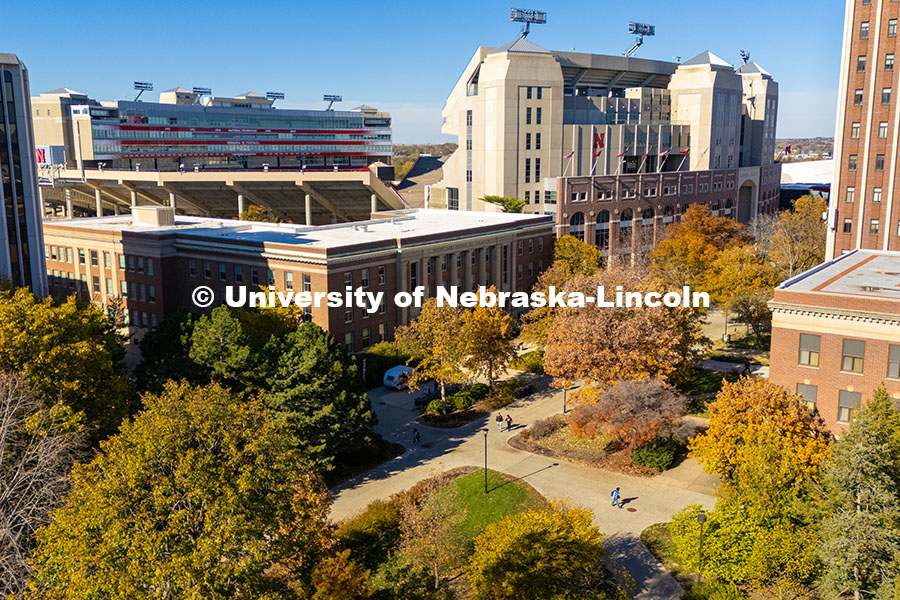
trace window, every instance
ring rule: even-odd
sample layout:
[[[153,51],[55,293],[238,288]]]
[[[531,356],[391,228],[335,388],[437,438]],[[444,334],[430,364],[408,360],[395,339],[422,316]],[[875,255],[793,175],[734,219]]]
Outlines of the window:
[[[518,256],[523,256],[524,254],[524,241],[520,240],[517,244],[517,252]]]
[[[219,276],[219,280],[222,281],[227,281],[226,266],[224,263],[219,263],[218,266]]]
[[[142,283],[141,282],[138,286],[139,292],[139,299],[142,303],[146,301],[146,285]]]
[[[870,224],[869,235],[878,235],[880,227],[880,223],[879,219],[871,219]]]
[[[851,233],[852,227],[852,219],[848,218],[845,218],[843,224],[843,233],[847,234]]]
[[[385,335],[386,327],[384,323],[382,323],[378,325],[378,342],[385,341]]]
[[[889,105],[891,101],[891,88],[883,88],[882,92],[881,101],[882,105]]]
[[[353,345],[354,347],[353,340],[353,332],[349,332],[345,334],[344,345],[345,343],[345,349],[348,353],[352,353],[354,350]]]
[[[94,266],[98,266],[98,252],[94,250],[92,250],[91,252],[90,250],[91,261],[91,265]]]
[[[819,361],[821,337],[819,335],[805,334],[800,334],[799,355],[799,364],[802,365],[817,367],[819,366]]]
[[[570,219],[570,225],[569,234],[581,241],[584,241],[585,225],[585,220],[584,215],[581,211],[574,213]]]
[[[854,122],[851,124],[850,137],[852,139],[858,139],[860,131],[860,122]]]
[[[110,296],[114,295],[115,291],[113,287],[113,282],[111,278],[105,278],[105,288],[106,294]]]
[[[456,257],[456,268],[458,269],[462,268],[462,254],[457,252]]]
[[[409,265],[409,274],[410,290],[415,290],[416,287],[418,287],[418,262],[410,262]],[[456,266],[459,267],[459,265]]]
[[[156,293],[155,286],[151,284],[151,285],[148,286],[148,299],[150,303],[155,303],[156,301]]]
[[[532,121],[532,108],[527,106],[526,111],[526,124],[530,125]]]
[[[269,286],[274,286],[275,284],[275,275],[274,270],[270,269],[268,269],[267,274],[267,281]]]
[[[524,193],[524,196],[525,204],[530,204],[530,191],[526,190]]]
[[[887,377],[892,378],[900,378],[900,345],[890,345],[889,344]]]
[[[845,201],[848,203],[854,203],[855,199],[855,187],[849,185],[846,189]]]
[[[352,272],[345,272],[344,277],[344,283],[345,287],[352,287]]]
[[[882,188],[880,187],[873,188],[872,202],[875,203],[881,203],[882,199]]]
[[[528,243],[528,252],[529,254],[533,254],[534,250],[534,240],[529,238]]]
[[[852,171],[856,171],[857,167],[857,155],[855,154],[850,154],[848,157],[848,170]]]
[[[345,323],[351,323],[353,320],[353,309],[352,304],[348,304],[345,308]]]
[[[859,39],[863,40],[868,39],[869,29],[869,21],[862,21],[860,24]]]
[[[865,341],[849,339],[844,339],[843,344],[841,370],[845,372],[858,373],[862,373],[864,360],[865,348]]]
[[[473,171],[470,169],[466,171],[466,181],[468,182],[472,182],[473,180]]]
[[[884,121],[879,123],[878,136],[880,138],[887,138],[888,130],[888,122]]]
[[[385,267],[383,266],[379,266],[378,269],[378,281],[379,285],[384,285],[386,280],[386,274]]]
[[[293,272],[285,271],[284,274],[284,285],[286,291],[293,291]]]
[[[863,89],[856,89],[854,93],[853,104],[855,106],[861,106],[863,99]]]
[[[535,134],[535,150],[540,150],[541,148],[541,133],[539,132]]]
[[[896,37],[897,33],[897,18],[893,18],[888,20],[887,37]]]
[[[531,177],[531,158],[525,158],[524,173],[524,183],[530,183]]]
[[[841,390],[839,392],[839,404],[837,421],[841,423],[850,423],[855,416],[859,408],[861,401],[861,392],[852,392]]]
[[[195,259],[189,259],[188,262],[189,271],[189,275],[192,277],[196,277],[196,263]]]
[[[468,126],[472,126],[473,124],[473,114],[472,110],[467,110],[466,121],[467,119],[466,125]]]
[[[888,53],[885,55],[884,70],[887,71],[892,71],[894,64],[894,53]]]
[[[884,166],[885,154],[877,154],[875,158],[875,171],[884,171]]]
[[[121,282],[120,280],[120,296],[124,298],[128,298],[128,284],[126,281],[122,280]]]
[[[85,253],[83,249],[79,249],[78,251],[79,259],[79,263],[81,264],[85,264]]]
[[[129,271],[135,271],[135,257],[133,256],[128,256],[128,267]]]
[[[531,148],[531,133],[526,133],[525,136],[525,150],[530,150]]]
[[[362,331],[362,336],[361,340],[362,344],[362,349],[367,349],[370,345],[370,332],[369,328],[364,328]]]
[[[308,274],[302,274],[301,280],[302,282],[302,286],[301,291],[306,292],[311,292],[311,276]]]
[[[857,73],[861,73],[865,72],[866,68],[866,55],[860,55],[857,59]]]
[[[446,272],[448,268],[448,255],[444,254],[446,255],[442,255],[441,259],[441,268],[442,272]]]
[[[204,277],[206,279],[210,279],[211,277],[211,265],[209,261],[203,261]]]
[[[137,261],[138,267],[138,272],[140,273],[144,273],[145,269],[144,267],[145,263],[143,257],[138,257]]]
[[[112,266],[111,258],[111,254],[109,252],[105,252],[103,253],[104,257],[104,265],[106,269],[110,269]]]
[[[811,410],[815,410],[817,398],[817,386],[813,385],[798,383],[796,387],[796,393],[801,396],[807,407]]]
[[[538,238],[538,251],[541,252],[543,251],[544,243],[544,241],[542,237],[540,238]]]
[[[529,85],[526,89],[526,99],[532,99],[532,87],[530,86]]]
[[[536,93],[537,93],[536,97],[538,100],[542,99],[542,87],[537,87],[536,89]]]
[[[254,286],[259,284],[259,273],[258,269],[254,268],[251,268],[251,282]]]
[[[151,258],[147,258],[147,274],[151,276],[154,275],[154,270],[153,259]]]
[[[234,278],[235,282],[239,284],[243,282],[242,266],[238,265],[233,266],[234,274]]]
[[[540,181],[541,173],[541,159],[536,157],[534,161],[535,165],[535,172],[534,174],[535,182],[539,182]]]
[[[536,108],[535,123],[540,126],[542,119],[542,110],[541,106]]]
[[[369,287],[370,281],[369,273],[369,269],[363,269],[361,272],[361,287]]]
[[[94,293],[100,293],[100,281],[98,276],[93,276],[92,279],[93,289]]]
[[[119,254],[118,257],[118,267],[121,271],[125,269],[125,255],[123,254]]]

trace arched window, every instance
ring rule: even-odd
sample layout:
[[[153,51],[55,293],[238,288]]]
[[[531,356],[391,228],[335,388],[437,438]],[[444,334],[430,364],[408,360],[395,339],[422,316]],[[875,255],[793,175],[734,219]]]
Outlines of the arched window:
[[[584,241],[585,227],[585,221],[584,214],[580,211],[573,214],[570,219],[570,225],[569,234],[581,241]]]
[[[663,210],[663,223],[672,223],[674,220],[674,208],[670,205],[666,205]]]
[[[620,216],[620,227],[630,227],[632,223],[631,222],[633,218],[633,211],[629,208],[625,208],[622,212]]]
[[[642,213],[642,225],[652,225],[654,217],[654,212],[653,208],[645,208]]]
[[[596,220],[595,240],[596,246],[600,249],[604,249],[609,247],[610,221],[610,214],[608,210],[603,210],[598,213]]]

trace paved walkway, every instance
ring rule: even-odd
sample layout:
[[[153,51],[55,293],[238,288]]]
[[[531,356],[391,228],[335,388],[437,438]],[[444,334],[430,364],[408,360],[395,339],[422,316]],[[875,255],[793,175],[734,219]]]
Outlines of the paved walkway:
[[[733,373],[744,374],[745,364],[741,363],[708,359],[700,361],[699,366],[704,369],[726,373]],[[758,365],[750,364],[750,374],[762,377],[768,378],[769,374],[769,365]]]
[[[677,583],[659,564],[639,540],[639,533],[649,525],[669,520],[673,514],[690,504],[700,504],[708,508],[714,506],[713,489],[715,478],[701,471],[697,463],[689,459],[674,469],[654,478],[642,478],[604,471],[515,449],[508,445],[508,439],[528,424],[562,411],[562,393],[554,390],[539,393],[504,409],[513,419],[513,432],[498,432],[492,416],[455,429],[434,428],[415,424],[414,395],[380,388],[369,393],[379,420],[376,430],[389,440],[403,444],[408,449],[404,454],[336,488],[331,514],[333,520],[341,520],[359,512],[375,499],[384,499],[434,474],[461,466],[484,466],[486,446],[488,466],[526,481],[547,498],[565,500],[590,508],[594,513],[594,523],[606,534],[609,557],[628,570],[635,583],[632,593],[634,598],[661,600],[680,598],[682,591]],[[609,493],[614,487],[620,487],[625,507],[619,510],[610,505]],[[420,430],[422,445],[413,446],[412,441],[414,426]]]

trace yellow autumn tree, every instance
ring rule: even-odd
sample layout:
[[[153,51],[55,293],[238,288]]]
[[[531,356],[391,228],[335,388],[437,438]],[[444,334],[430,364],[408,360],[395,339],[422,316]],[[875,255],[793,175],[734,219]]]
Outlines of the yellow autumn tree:
[[[531,511],[509,515],[487,527],[475,540],[475,545],[468,572],[474,599],[492,599],[540,600],[548,598],[617,598],[622,593],[614,585],[603,563],[603,535],[592,522],[592,514],[588,509],[557,506],[549,510]]]
[[[496,296],[497,290],[492,286],[485,294],[479,292],[479,305],[464,314],[462,335],[466,342],[466,356],[463,362],[465,367],[472,375],[485,377],[491,390],[496,379],[506,369],[506,365],[517,355],[512,343],[515,333],[515,322],[504,308],[497,306],[483,306],[483,299]]]
[[[816,478],[830,454],[831,435],[821,418],[807,408],[800,397],[762,378],[746,377],[734,382],[726,383],[710,407],[709,428],[691,440],[689,447],[690,456],[697,458],[707,472],[722,475],[727,482],[744,469],[742,462],[749,456],[743,449],[764,437],[773,437],[765,433],[774,429],[783,450],[782,455],[791,456],[798,470],[797,478]]]
[[[826,231],[826,224],[822,217],[827,208],[827,204],[822,198],[806,195],[797,199],[794,203],[793,210],[781,212],[774,226],[770,245],[769,257],[788,279],[823,262],[825,257]]]

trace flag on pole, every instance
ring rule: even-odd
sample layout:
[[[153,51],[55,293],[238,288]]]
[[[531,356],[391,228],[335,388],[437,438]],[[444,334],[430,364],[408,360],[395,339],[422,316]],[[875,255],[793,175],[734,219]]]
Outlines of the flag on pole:
[[[619,153],[618,152],[617,157],[623,157],[626,153],[627,152],[623,151]]]
[[[592,155],[592,157],[599,157],[603,150],[602,148],[596,152],[595,151]]]
[[[686,148],[682,150],[681,149],[680,154],[685,155],[689,153],[690,151],[690,149],[688,148]]]
[[[573,157],[575,153],[575,151],[573,150],[564,156],[564,159],[569,159]]]
[[[664,158],[668,156],[670,151],[671,150],[666,150],[659,155],[660,158]]]

